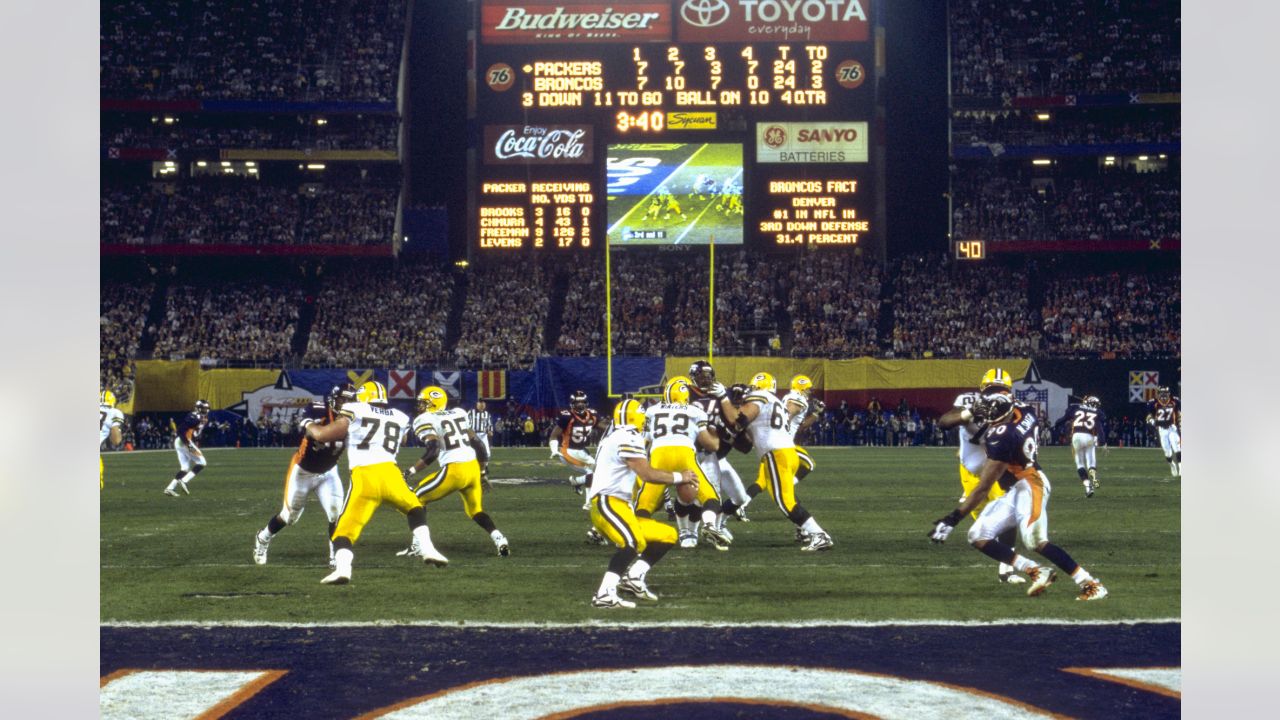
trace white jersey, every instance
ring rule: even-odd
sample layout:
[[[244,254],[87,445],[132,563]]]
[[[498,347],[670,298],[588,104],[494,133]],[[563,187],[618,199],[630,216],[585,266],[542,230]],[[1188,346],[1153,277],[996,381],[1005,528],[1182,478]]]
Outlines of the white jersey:
[[[788,405],[792,403],[798,405],[801,409],[799,413],[788,419],[787,429],[793,439],[801,424],[809,413],[810,405],[808,397],[799,392],[791,391],[784,397],[782,402],[785,410],[789,411]]]
[[[414,434],[425,443],[430,437],[438,438],[440,445],[439,463],[442,467],[448,464],[476,460],[477,456],[470,442],[468,432],[471,428],[467,412],[458,407],[436,412],[425,412],[414,418],[412,424]]]
[[[639,431],[628,425],[614,427],[599,443],[595,460],[595,468],[588,500],[598,495],[608,495],[620,498],[629,502],[632,497],[636,474],[627,464],[627,460],[632,458],[647,459],[644,437]]]
[[[123,433],[124,415],[121,410],[105,405],[100,405],[100,445],[108,440],[112,427],[120,427]]]
[[[973,421],[969,421],[958,426],[959,444],[959,458],[962,465],[972,474],[979,475],[987,458],[985,448],[981,440],[976,441],[972,439],[981,431],[983,426]],[[972,412],[977,401],[980,396],[978,392],[970,392],[959,395],[952,404],[956,408],[967,409]]]
[[[782,401],[772,394],[755,388],[745,399],[744,403],[757,403],[760,407],[760,412],[747,428],[753,443],[757,456],[761,457],[768,452],[779,449],[794,448],[794,440],[787,428],[788,414]]]
[[[395,463],[398,450],[407,436],[410,426],[409,417],[403,412],[386,406],[360,402],[345,403],[338,412],[350,420],[347,436],[347,456],[350,469],[384,463]]]
[[[700,431],[708,427],[709,420],[705,411],[700,407],[690,404],[659,403],[645,410],[645,438],[650,441],[650,449],[665,447],[685,447],[697,450],[696,440]]]

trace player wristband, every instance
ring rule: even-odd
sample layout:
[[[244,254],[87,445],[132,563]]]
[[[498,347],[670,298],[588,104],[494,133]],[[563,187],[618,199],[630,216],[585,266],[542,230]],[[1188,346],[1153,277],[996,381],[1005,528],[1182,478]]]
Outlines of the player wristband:
[[[953,511],[942,519],[942,522],[953,527],[963,518],[963,515],[958,509]]]

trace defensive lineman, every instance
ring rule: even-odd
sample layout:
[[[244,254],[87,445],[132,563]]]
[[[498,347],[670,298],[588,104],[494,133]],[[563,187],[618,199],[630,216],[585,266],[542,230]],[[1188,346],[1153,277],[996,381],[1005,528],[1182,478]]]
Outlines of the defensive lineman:
[[[643,437],[640,432],[645,423],[645,415],[636,399],[625,399],[614,408],[612,429],[600,442],[595,459],[596,471],[588,493],[592,522],[595,528],[617,547],[591,604],[601,608],[635,608],[635,603],[618,597],[619,589],[639,598],[656,601],[659,597],[647,587],[646,574],[678,540],[675,528],[651,518],[636,516],[631,505],[637,476],[646,483],[668,485],[695,484],[699,481],[690,470],[670,472],[656,470],[649,465]]]
[[[412,552],[426,563],[442,567],[449,562],[432,544],[423,506],[416,495],[408,489],[395,462],[397,453],[409,427],[409,416],[386,405],[387,397],[385,386],[375,381],[367,381],[356,392],[355,402],[345,403],[332,423],[307,425],[307,437],[318,443],[345,440],[351,477],[351,486],[332,539],[335,550],[335,570],[320,582],[327,584],[346,584],[352,578],[353,546],[378,507],[387,501],[407,517],[413,537]]]
[[[1147,424],[1156,428],[1164,455],[1169,463],[1172,477],[1180,477],[1181,448],[1180,441],[1180,430],[1181,414],[1179,397],[1172,396],[1167,386],[1162,386],[1158,390],[1156,399],[1148,404]]]
[[[272,516],[265,527],[256,534],[253,560],[257,565],[267,564],[270,541],[282,530],[296,523],[303,513],[307,497],[314,493],[328,521],[328,552],[330,569],[335,565],[332,539],[343,504],[344,488],[336,466],[345,448],[345,439],[340,439],[329,442],[317,442],[306,436],[306,428],[312,424],[325,424],[333,422],[335,413],[348,401],[354,399],[353,393],[335,385],[324,402],[314,402],[303,412],[298,424],[304,433],[298,449],[291,458],[285,476],[283,504],[279,512]]]
[[[577,390],[570,395],[570,409],[561,411],[557,417],[549,438],[550,457],[569,467],[574,474],[570,479],[571,486],[581,495],[594,468],[594,458],[585,450],[592,431],[598,421],[595,411],[588,407],[588,400],[586,392],[582,390]]]
[[[733,449],[735,434],[725,420],[718,401],[708,393],[716,381],[714,368],[706,361],[699,360],[691,364],[689,377],[694,381],[691,390],[691,403],[702,409],[707,416],[709,428],[719,439],[719,448],[714,452],[698,449],[696,456],[700,467],[721,498],[721,512],[717,519],[717,526],[722,534],[732,543],[733,535],[724,522],[729,514],[733,514],[744,522],[748,520],[744,509],[750,500],[740,477],[727,458]]]
[[[1042,593],[1056,580],[1057,573],[1016,553],[1013,547],[1000,541],[997,536],[1010,527],[1016,527],[1024,545],[1033,549],[1070,575],[1080,588],[1079,600],[1099,600],[1107,596],[1107,590],[1061,548],[1049,542],[1047,508],[1052,486],[1036,461],[1038,419],[1030,406],[1018,403],[1002,388],[994,388],[982,394],[972,411],[976,419],[989,423],[984,438],[987,458],[983,466],[978,485],[954,511],[935,522],[930,538],[935,543],[943,543],[960,519],[984,501],[991,485],[999,484],[1007,493],[987,504],[968,532],[968,540],[973,547],[999,562],[1012,565],[1031,579],[1027,594],[1034,597]]]
[[[1099,444],[1105,445],[1105,416],[1101,411],[1099,398],[1090,395],[1083,398],[1081,402],[1069,405],[1062,422],[1069,425],[1074,456],[1079,477],[1083,484],[1086,497],[1091,497],[1100,485],[1096,468],[1096,451]]]
[[[808,541],[801,549],[805,551],[823,551],[832,548],[833,541],[806,509],[795,500],[794,478],[799,462],[793,441],[786,427],[788,414],[783,403],[775,395],[777,384],[771,373],[760,372],[753,377],[750,384],[753,389],[745,398],[741,409],[733,406],[723,385],[717,382],[711,393],[718,399],[727,422],[749,434],[760,462],[757,480],[747,491],[752,497],[766,490],[784,515],[806,534]]]
[[[123,412],[116,408],[116,399],[113,392],[109,390],[105,390],[100,393],[100,447],[109,441],[110,447],[117,447],[122,442],[124,419]],[[100,491],[104,485],[104,464],[100,455]]]
[[[978,392],[963,393],[956,398],[951,409],[938,420],[943,430],[958,426],[959,446],[959,474],[962,487],[960,502],[964,502],[979,484],[979,476],[987,458],[982,437],[987,428],[987,424],[976,419],[973,411],[983,391],[999,389],[1012,394],[1012,377],[1001,368],[991,368],[983,375]],[[987,503],[999,498],[1005,491],[996,483],[969,513],[976,522]],[[1012,566],[1002,562],[998,568],[998,578],[1000,582],[1015,584],[1026,582]],[[999,536],[999,541],[1010,547],[1015,547],[1017,529],[1010,527]]]
[[[207,461],[197,444],[201,433],[206,425],[210,407],[207,401],[201,399],[196,401],[193,411],[185,415],[177,424],[173,446],[177,454],[180,467],[164,491],[166,495],[178,497],[177,490],[180,486],[184,493],[189,494],[188,483],[207,466]]]
[[[507,540],[482,507],[482,482],[489,457],[487,449],[470,427],[468,413],[460,408],[448,409],[447,393],[437,385],[422,389],[418,396],[418,414],[412,421],[413,432],[426,447],[424,455],[405,472],[406,481],[438,458],[440,469],[417,484],[414,491],[425,507],[455,492],[459,494],[465,514],[489,534],[500,556],[507,557],[510,552]],[[405,555],[413,554],[410,548],[398,554]]]

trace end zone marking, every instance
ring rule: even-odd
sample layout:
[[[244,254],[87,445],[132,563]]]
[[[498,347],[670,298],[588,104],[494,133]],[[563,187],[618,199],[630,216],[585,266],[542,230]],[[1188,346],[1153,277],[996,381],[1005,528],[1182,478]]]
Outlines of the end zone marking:
[[[1108,682],[1120,684],[1172,698],[1181,700],[1181,668],[1161,667],[1139,668],[1096,668],[1066,667],[1062,671]]]

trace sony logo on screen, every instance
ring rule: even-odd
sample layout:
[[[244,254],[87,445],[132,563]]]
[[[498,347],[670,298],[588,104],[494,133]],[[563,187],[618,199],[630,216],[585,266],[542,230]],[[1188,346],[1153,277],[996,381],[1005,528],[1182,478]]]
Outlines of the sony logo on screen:
[[[617,12],[607,7],[601,12],[565,12],[565,8],[558,6],[551,12],[531,12],[521,7],[508,7],[500,21],[494,26],[494,30],[595,30],[648,29],[661,17],[661,13],[651,12]]]
[[[552,129],[536,126],[525,126],[518,135],[515,128],[510,128],[500,134],[494,146],[494,153],[497,158],[503,160],[515,158],[550,160],[570,160],[582,158],[586,148],[583,138],[586,134],[586,129]]]
[[[867,18],[859,0],[736,0],[736,5],[743,10],[745,22],[846,22],[854,19],[866,22]],[[701,28],[715,27],[730,19],[731,9],[727,0],[684,0],[680,12],[681,18],[690,25]]]

